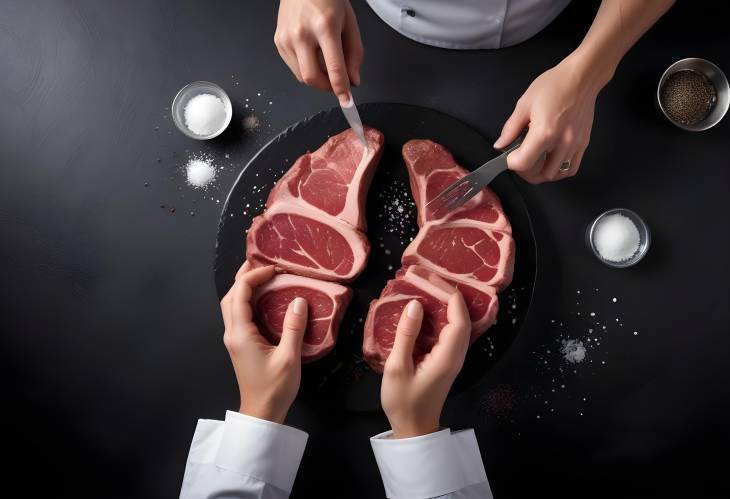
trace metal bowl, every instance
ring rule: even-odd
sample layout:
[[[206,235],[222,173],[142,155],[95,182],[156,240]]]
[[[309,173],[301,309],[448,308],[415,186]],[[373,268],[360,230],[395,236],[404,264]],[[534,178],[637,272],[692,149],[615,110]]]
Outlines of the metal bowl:
[[[219,86],[213,83],[205,81],[195,81],[183,87],[176,95],[173,101],[171,111],[172,117],[175,124],[182,133],[191,138],[198,140],[205,140],[213,138],[221,134],[228,126],[232,118],[232,106],[230,98],[224,90]],[[226,114],[226,118],[221,128],[213,133],[206,135],[198,135],[194,133],[186,126],[184,112],[187,104],[189,100],[198,95],[204,93],[211,94],[221,99],[224,105]]]
[[[586,231],[586,243],[593,253],[600,261],[609,266],[616,268],[624,268],[632,266],[638,263],[646,254],[650,246],[651,238],[650,230],[644,220],[637,214],[631,210],[624,208],[613,208],[602,213],[591,223]],[[629,258],[621,261],[613,261],[603,258],[596,248],[594,241],[594,232],[599,221],[612,214],[620,214],[625,216],[633,221],[639,233],[640,239],[638,250]]]
[[[663,115],[673,124],[682,129],[695,132],[709,129],[721,121],[727,112],[730,105],[730,89],[727,78],[720,68],[708,61],[700,58],[685,58],[670,65],[660,78],[656,94],[656,102]],[[660,96],[661,90],[667,78],[673,74],[682,70],[691,70],[699,73],[708,78],[715,88],[716,94],[716,100],[710,111],[704,119],[697,123],[690,125],[680,123],[672,119],[667,113],[662,105]]]

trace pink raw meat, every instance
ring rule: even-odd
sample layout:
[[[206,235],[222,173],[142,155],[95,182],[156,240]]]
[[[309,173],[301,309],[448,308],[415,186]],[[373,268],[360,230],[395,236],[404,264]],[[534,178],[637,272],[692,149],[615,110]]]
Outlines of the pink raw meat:
[[[411,140],[403,146],[402,153],[408,169],[411,189],[418,211],[418,223],[421,227],[427,222],[465,220],[479,222],[486,228],[511,234],[511,226],[505,215],[498,197],[491,189],[486,188],[457,210],[444,214],[438,219],[434,219],[434,213],[429,209],[427,214],[424,206],[446,188],[469,173],[466,169],[457,164],[449,151],[437,143],[427,140]]]
[[[269,194],[265,212],[254,219],[247,235],[246,250],[247,260],[255,266],[275,265],[280,274],[256,291],[254,298],[254,314],[264,334],[273,343],[279,343],[284,315],[290,302],[298,296],[305,298],[309,306],[309,322],[303,343],[302,360],[306,362],[325,356],[334,347],[340,322],[352,294],[350,289],[339,284],[352,281],[361,273],[367,262],[370,246],[365,234],[365,201],[368,188],[382,152],[384,139],[382,133],[372,128],[365,128],[369,147],[365,148],[350,129],[332,137],[316,151],[301,156],[276,184]]]
[[[418,264],[438,273],[444,277],[462,281],[476,287],[487,285],[501,290],[508,286],[512,278],[515,251],[514,242],[510,234],[486,229],[478,225],[461,221],[450,221],[445,223],[430,222],[425,225],[403,253],[402,262],[405,266]]]
[[[411,299],[417,299],[424,307],[424,320],[414,351],[414,358],[418,361],[429,352],[437,340],[441,330],[447,322],[447,307],[449,298],[453,290],[432,279],[434,273],[424,268],[415,265],[399,269],[395,279],[388,281],[379,298],[371,302],[364,328],[363,345],[363,353],[370,366],[377,372],[382,372],[386,360],[392,348],[398,323],[403,309]],[[480,290],[459,282],[443,280],[458,289],[464,297],[472,322],[471,342],[475,341],[496,319],[498,308],[498,302],[495,288],[487,288]]]
[[[403,145],[403,156],[409,171],[410,182],[417,208],[420,231],[403,253],[402,262],[405,266],[415,264],[421,265],[448,278],[463,281],[478,288],[484,284],[503,290],[511,282],[515,255],[514,242],[511,236],[511,227],[498,198],[488,187],[484,189],[464,206],[437,219],[425,205],[452,183],[468,174],[467,170],[456,163],[451,153],[439,144],[426,140],[412,140]]]
[[[409,274],[401,269],[396,275],[395,279],[389,280],[378,299],[371,302],[364,328],[363,345],[363,354],[370,366],[377,372],[382,372],[386,360],[393,346],[397,324],[404,308],[410,300],[416,299],[422,304],[424,311],[423,323],[414,350],[414,358],[418,360],[428,353],[436,342],[440,331],[447,322],[446,306],[451,292],[442,288],[438,285],[418,276]]]
[[[459,290],[465,298],[472,322],[471,341],[473,342],[495,322],[498,309],[497,292],[509,285],[513,274],[515,250],[511,227],[498,198],[491,190],[486,188],[461,208],[437,217],[425,205],[452,183],[466,175],[467,171],[456,163],[452,155],[440,145],[428,140],[412,140],[403,145],[403,156],[409,171],[410,185],[418,210],[419,233],[405,250],[402,259],[402,268],[397,272],[394,280],[389,281],[379,298],[371,303],[365,326],[363,341],[364,357],[375,371],[381,372],[391,349],[400,313],[410,299],[419,299],[424,306],[426,320],[422,327],[414,356],[417,361],[434,346],[445,322],[448,291],[435,285],[431,276],[435,274]]]
[[[352,290],[339,284],[288,274],[282,274],[276,276],[270,281],[256,289],[252,302],[254,313],[263,335],[273,344],[278,344],[281,337],[284,317],[290,302],[297,297],[303,297],[308,303],[309,319],[302,346],[302,362],[308,362],[321,358],[334,348],[341,319],[351,298]]]
[[[274,264],[284,271],[330,281],[349,282],[355,279],[365,267],[369,251],[369,243],[363,232],[366,226],[365,215],[365,200],[368,188],[382,151],[383,135],[375,129],[365,128],[369,146],[366,151],[352,130],[348,130],[332,137],[315,152],[300,157],[278,182],[268,196],[265,213],[255,218],[247,235],[247,258],[255,264]]]

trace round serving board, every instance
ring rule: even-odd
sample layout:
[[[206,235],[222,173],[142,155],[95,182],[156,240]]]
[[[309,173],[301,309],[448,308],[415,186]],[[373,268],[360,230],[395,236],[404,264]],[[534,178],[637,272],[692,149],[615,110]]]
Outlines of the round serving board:
[[[399,267],[402,252],[417,232],[416,213],[410,192],[407,171],[401,155],[401,147],[408,140],[418,138],[429,139],[444,145],[465,168],[474,169],[497,154],[489,141],[469,126],[446,114],[428,108],[402,104],[372,103],[358,106],[363,123],[378,129],[385,134],[385,148],[368,194],[367,205],[368,237],[372,246],[367,268],[351,286],[355,293],[341,325],[336,348],[323,359],[304,366],[300,398],[343,409],[358,411],[379,410],[380,376],[371,371],[361,357],[362,329],[370,301],[378,297],[381,290]],[[246,232],[254,216],[260,214],[271,187],[301,154],[318,148],[331,136],[344,130],[348,126],[338,107],[306,119],[286,129],[258,152],[240,174],[229,194],[222,212],[218,231],[214,271],[218,295],[221,299],[232,284],[235,273],[244,261]],[[500,198],[513,228],[516,250],[515,272],[511,286],[499,295],[500,308],[497,322],[470,349],[463,369],[451,393],[458,392],[478,382],[506,349],[517,334],[529,309],[536,273],[536,245],[527,208],[510,173],[503,173],[490,185]]]

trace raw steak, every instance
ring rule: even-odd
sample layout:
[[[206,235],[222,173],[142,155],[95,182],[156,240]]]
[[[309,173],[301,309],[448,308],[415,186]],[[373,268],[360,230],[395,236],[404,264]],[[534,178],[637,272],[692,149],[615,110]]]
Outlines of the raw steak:
[[[308,362],[318,359],[326,354],[334,348],[340,323],[352,294],[350,289],[339,284],[288,274],[280,274],[256,290],[252,302],[255,317],[262,334],[273,344],[278,344],[281,337],[284,317],[290,302],[297,297],[302,297],[307,301],[309,309],[309,319],[302,346],[302,362]]]
[[[446,321],[446,308],[449,294],[448,287],[432,277],[436,274],[449,285],[459,289],[464,297],[472,320],[472,343],[495,322],[498,309],[497,291],[507,286],[512,278],[515,250],[509,222],[496,195],[489,189],[485,189],[460,209],[438,217],[426,209],[426,204],[450,184],[466,175],[467,171],[456,163],[450,153],[440,145],[427,140],[411,140],[403,146],[403,156],[408,168],[411,188],[418,210],[419,233],[405,250],[402,259],[403,266],[387,284],[379,298],[371,303],[364,330],[363,355],[374,370],[381,373],[392,346],[398,321],[405,305],[412,299],[418,299],[424,307],[424,321],[413,355],[417,362],[431,349]]]
[[[404,266],[419,264],[446,277],[461,281],[476,287],[486,284],[501,290],[511,283],[515,251],[510,226],[498,198],[490,189],[486,188],[462,207],[437,219],[431,211],[426,208],[426,203],[435,197],[452,183],[466,175],[468,171],[456,163],[452,155],[440,145],[428,140],[411,140],[403,146],[403,156],[409,171],[410,184],[418,210],[418,220],[421,228],[417,236],[404,252],[402,262]]]
[[[265,212],[254,219],[247,235],[247,259],[256,265],[275,264],[279,270],[330,281],[349,282],[355,279],[365,267],[369,251],[369,243],[363,232],[366,228],[365,211],[365,200],[368,188],[381,153],[384,140],[381,132],[366,127],[367,151],[351,129],[332,137],[316,151],[301,156],[276,184],[267,199]]]
[[[314,361],[334,349],[340,322],[352,295],[351,289],[337,283],[351,282],[365,268],[370,246],[365,234],[365,202],[367,191],[383,148],[383,134],[374,129],[366,128],[367,150],[350,129],[332,137],[316,151],[302,155],[274,186],[267,199],[265,212],[254,219],[247,235],[246,258],[255,266],[274,264],[279,272],[284,272],[256,290],[253,300],[254,315],[265,337],[276,345],[280,340],[284,317],[289,304],[296,297],[305,298],[309,306],[309,320],[302,347],[302,362]]]
[[[409,172],[409,179],[412,192],[418,211],[418,224],[420,228],[427,222],[465,220],[479,222],[486,228],[497,230],[511,234],[511,226],[505,215],[499,200],[495,193],[487,188],[483,190],[463,206],[436,219],[433,212],[426,213],[425,206],[428,202],[453,183],[468,174],[468,171],[456,163],[451,153],[442,146],[429,140],[411,140],[402,147],[402,154]]]
[[[414,351],[414,358],[418,361],[429,352],[438,339],[438,334],[447,322],[447,305],[454,286],[461,291],[467,304],[472,322],[472,342],[494,322],[498,308],[497,292],[492,287],[489,292],[481,291],[461,283],[446,281],[432,278],[435,274],[423,267],[411,266],[406,269],[402,268],[396,273],[396,278],[389,281],[378,299],[371,302],[364,330],[363,353],[370,366],[378,372],[382,372],[386,360],[393,346],[396,328],[404,308],[411,299],[418,299],[424,307],[424,321]]]
[[[402,264],[406,266],[416,264],[423,266],[447,278],[461,281],[475,287],[486,285],[502,290],[511,282],[515,255],[514,242],[510,234],[486,229],[473,223],[450,222],[429,224],[421,229],[416,237],[403,253]]]

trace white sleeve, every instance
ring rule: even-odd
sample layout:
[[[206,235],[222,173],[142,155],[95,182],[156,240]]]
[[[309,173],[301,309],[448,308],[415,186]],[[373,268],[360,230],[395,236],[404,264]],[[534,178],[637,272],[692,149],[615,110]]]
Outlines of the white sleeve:
[[[452,499],[493,499],[482,461],[474,431],[470,429],[452,433],[448,428],[433,433],[417,437],[393,440],[391,431],[371,437],[371,443],[384,485],[387,498],[395,499],[421,499],[437,497],[444,497]]]
[[[199,419],[189,453],[179,499],[237,498],[278,499],[287,498],[291,491],[308,437],[306,433],[294,428],[227,410],[225,421]]]

